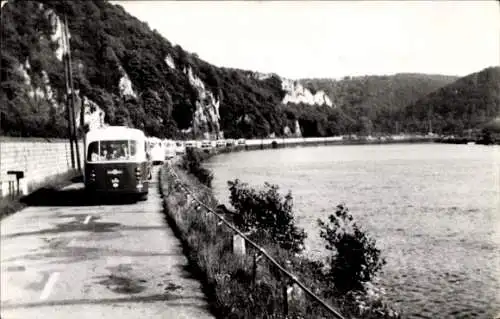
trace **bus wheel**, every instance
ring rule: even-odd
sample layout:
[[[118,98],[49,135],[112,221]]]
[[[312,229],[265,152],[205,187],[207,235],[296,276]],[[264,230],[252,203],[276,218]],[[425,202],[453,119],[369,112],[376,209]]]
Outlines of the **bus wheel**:
[[[147,201],[148,197],[148,193],[143,193],[145,194],[140,194],[138,198],[139,201]]]

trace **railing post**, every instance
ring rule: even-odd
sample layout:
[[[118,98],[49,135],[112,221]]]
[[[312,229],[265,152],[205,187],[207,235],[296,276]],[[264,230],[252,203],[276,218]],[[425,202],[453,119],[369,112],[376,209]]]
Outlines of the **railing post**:
[[[254,253],[253,258],[252,276],[252,284],[255,286],[257,280],[258,262],[262,257],[263,256],[259,253]]]
[[[283,280],[282,284],[282,288],[283,306],[283,312],[285,316],[288,316],[289,309],[288,300],[288,283],[287,285],[288,279],[284,276],[282,276]]]
[[[257,269],[257,255],[256,252],[253,256],[253,260],[252,275],[252,284],[254,287],[256,283]]]
[[[285,318],[287,318],[289,311],[288,287],[289,278],[285,275],[287,274],[283,272],[283,270],[287,270],[289,269],[287,264],[283,265],[281,270],[278,266],[278,271],[276,275],[276,280],[278,280],[279,293],[281,294],[281,297],[283,305],[283,314]]]

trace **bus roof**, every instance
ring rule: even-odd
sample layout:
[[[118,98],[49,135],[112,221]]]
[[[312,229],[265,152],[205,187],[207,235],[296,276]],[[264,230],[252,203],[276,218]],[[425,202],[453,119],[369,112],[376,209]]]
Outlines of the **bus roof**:
[[[112,140],[117,139],[115,140],[134,139],[145,139],[145,135],[144,132],[138,129],[130,128],[122,126],[108,126],[110,127],[96,129],[92,130],[87,133],[86,138],[87,143],[90,143],[91,141],[104,140]]]
[[[152,136],[148,136],[150,137],[146,137],[147,140],[153,142],[161,142],[162,140],[160,138]]]

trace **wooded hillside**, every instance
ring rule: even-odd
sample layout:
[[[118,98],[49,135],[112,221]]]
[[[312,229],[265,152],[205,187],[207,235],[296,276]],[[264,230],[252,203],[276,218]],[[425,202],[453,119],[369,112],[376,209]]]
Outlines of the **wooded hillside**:
[[[451,103],[443,104],[440,99],[450,100],[449,89],[437,90],[455,81],[453,77],[419,74],[400,74],[393,76],[372,76],[335,80],[298,80],[313,93],[323,89],[334,103],[333,108],[324,104],[282,103],[288,93],[283,86],[284,80],[277,75],[259,77],[257,72],[216,67],[177,45],[173,45],[159,33],[126,12],[122,7],[98,0],[73,1],[61,0],[24,1],[9,0],[2,8],[1,49],[0,135],[63,137],[67,135],[65,108],[66,93],[59,31],[66,15],[71,36],[70,40],[75,88],[80,101],[89,101],[90,113],[98,107],[104,111],[106,124],[124,124],[145,130],[147,134],[162,137],[188,137],[197,132],[224,132],[225,137],[266,137],[273,133],[281,136],[287,126],[293,134],[298,121],[303,136],[320,136],[353,133],[391,133],[404,130],[422,130],[428,104],[433,106],[432,114],[436,117],[436,127],[445,131],[456,130],[485,122],[498,111],[498,68],[489,70],[484,74],[457,81],[459,88]]]

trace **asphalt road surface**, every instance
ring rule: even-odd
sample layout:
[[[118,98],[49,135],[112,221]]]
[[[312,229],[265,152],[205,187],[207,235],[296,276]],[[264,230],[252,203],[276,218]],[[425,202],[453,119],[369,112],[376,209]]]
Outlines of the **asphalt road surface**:
[[[155,182],[150,187],[149,200],[135,203],[93,203],[83,200],[83,184],[74,184],[60,191],[43,192],[31,199],[31,206],[1,221],[1,319],[57,318],[72,319],[87,318],[171,318],[175,319],[214,318],[209,311],[205,296],[201,290],[201,284],[189,273],[187,258],[183,255],[180,243],[163,219],[161,201]]]

